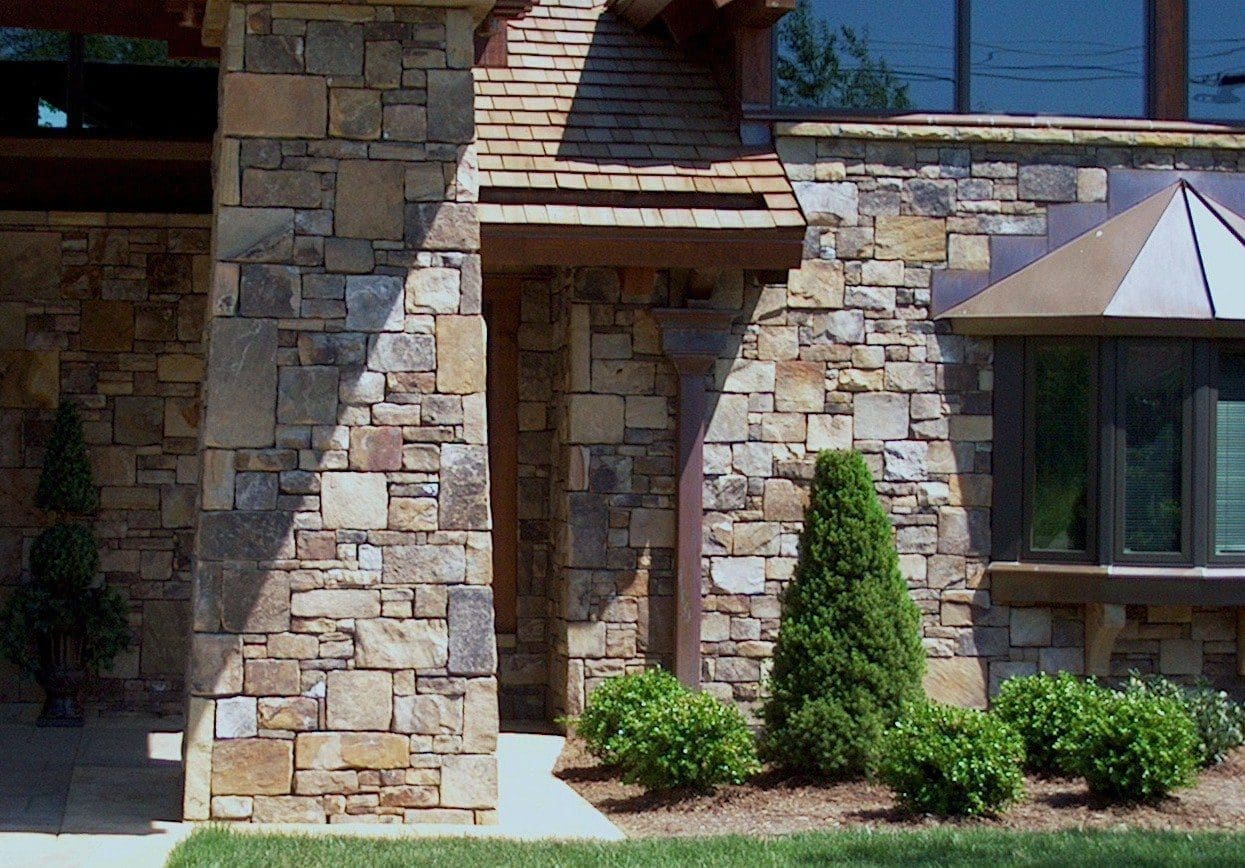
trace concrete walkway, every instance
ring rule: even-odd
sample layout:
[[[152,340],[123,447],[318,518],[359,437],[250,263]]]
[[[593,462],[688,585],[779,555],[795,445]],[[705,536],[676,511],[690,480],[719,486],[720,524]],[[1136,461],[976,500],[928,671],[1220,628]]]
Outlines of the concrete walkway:
[[[61,730],[35,728],[35,705],[0,705],[0,868],[23,866],[161,866],[170,850],[195,828],[180,821],[180,720],[142,716],[91,717],[84,728]],[[616,841],[625,837],[612,823],[551,772],[564,742],[560,736],[506,733],[499,740],[499,824],[492,827],[340,825],[325,826],[239,827],[247,831],[287,831],[306,834],[353,834],[390,837],[465,836],[522,839],[556,838]]]

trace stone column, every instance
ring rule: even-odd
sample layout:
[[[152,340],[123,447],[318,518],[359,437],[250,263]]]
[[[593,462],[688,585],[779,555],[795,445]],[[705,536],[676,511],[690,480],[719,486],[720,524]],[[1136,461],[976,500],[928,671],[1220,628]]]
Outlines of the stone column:
[[[678,494],[677,527],[675,649],[675,675],[688,687],[698,689],[701,682],[701,626],[703,615],[702,556],[703,544],[703,451],[708,418],[707,376],[729,345],[731,323],[735,315],[732,311],[666,308],[653,311],[653,316],[661,329],[663,348],[679,374],[677,490]]]
[[[473,147],[472,12],[462,9],[321,2],[232,4],[223,20],[220,125],[216,150],[215,214],[203,439],[203,483],[196,552],[185,807],[189,819],[322,822],[490,822],[496,805],[496,656],[492,617],[483,327]]]

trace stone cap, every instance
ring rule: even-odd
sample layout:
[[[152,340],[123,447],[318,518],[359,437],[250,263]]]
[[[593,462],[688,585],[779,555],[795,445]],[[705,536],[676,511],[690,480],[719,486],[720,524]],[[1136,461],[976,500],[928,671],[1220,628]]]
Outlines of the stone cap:
[[[494,6],[494,0],[299,0],[299,2],[318,5],[361,6],[409,6],[439,8],[458,8],[470,10],[476,23],[482,22]],[[220,47],[227,22],[229,5],[235,0],[208,0],[203,14],[202,33],[202,41],[205,46]]]

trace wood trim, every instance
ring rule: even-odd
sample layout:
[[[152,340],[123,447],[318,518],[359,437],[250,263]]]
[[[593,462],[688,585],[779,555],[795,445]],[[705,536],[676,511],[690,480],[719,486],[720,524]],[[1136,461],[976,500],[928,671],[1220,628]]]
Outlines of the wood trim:
[[[741,114],[745,120],[770,110],[773,104],[773,27],[747,27],[737,29],[734,33],[735,59],[735,74],[738,85]]]
[[[703,579],[702,575],[704,487],[703,452],[708,420],[707,376],[726,349],[735,312],[704,309],[663,308],[652,310],[653,319],[661,330],[663,347],[679,374],[678,433],[676,559],[675,675],[689,688],[698,689],[701,682],[701,628],[703,616]]]
[[[799,267],[802,259],[804,227],[759,230],[706,230],[513,224],[481,224],[481,247],[484,266],[492,270],[558,265],[629,267],[640,263],[649,268],[695,267],[779,270]]]
[[[484,307],[487,329],[487,398],[490,489],[493,523],[493,587],[496,633],[512,634],[517,631],[518,609],[518,439],[519,435],[518,406],[520,364],[518,334],[520,323],[521,279],[516,277],[490,277],[485,280]]]
[[[59,136],[35,137],[0,136],[0,158],[67,159],[157,160],[163,162],[190,162],[211,163],[213,146],[211,142],[149,140],[145,139],[91,138],[84,136],[63,135]]]
[[[1148,74],[1150,113],[1153,118],[1164,120],[1181,120],[1187,118],[1188,34],[1187,0],[1152,0],[1150,7],[1150,19],[1151,47]]]

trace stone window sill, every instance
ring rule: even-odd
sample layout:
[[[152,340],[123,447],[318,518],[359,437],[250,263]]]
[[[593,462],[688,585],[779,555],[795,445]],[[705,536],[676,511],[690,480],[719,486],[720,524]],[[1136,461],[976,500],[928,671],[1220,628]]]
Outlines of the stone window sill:
[[[1002,603],[1048,603],[1069,605],[1091,603],[1155,605],[1245,606],[1245,566],[1207,567],[1155,567],[1128,565],[1084,565],[1030,562],[993,562],[988,565],[993,599]]]

